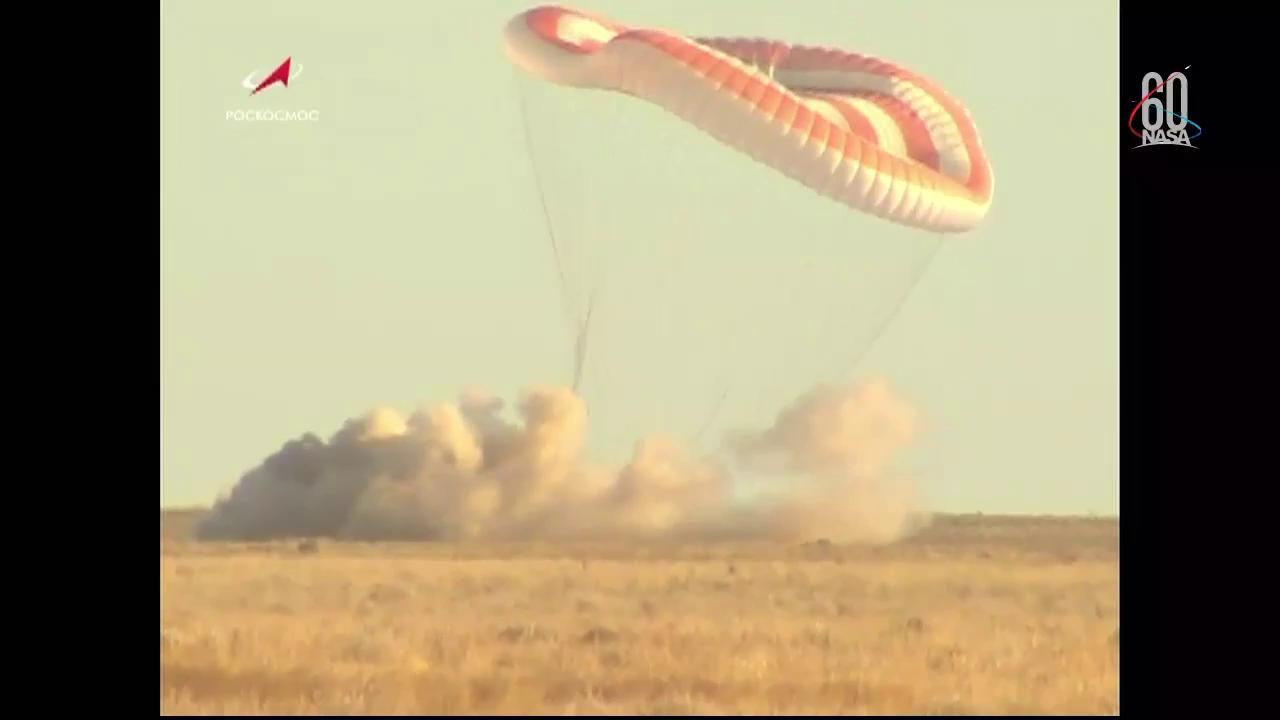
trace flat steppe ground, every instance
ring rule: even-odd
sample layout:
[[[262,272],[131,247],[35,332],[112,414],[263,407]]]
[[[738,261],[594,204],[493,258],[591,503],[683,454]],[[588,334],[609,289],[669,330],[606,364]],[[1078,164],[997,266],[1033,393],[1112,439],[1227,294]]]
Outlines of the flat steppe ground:
[[[314,542],[208,543],[190,539],[199,511],[161,511],[161,712],[167,714],[818,714],[1115,714],[1118,710],[1118,523],[1117,519],[939,515],[927,529],[894,545],[872,548],[822,542],[699,545],[629,544],[490,544]]]

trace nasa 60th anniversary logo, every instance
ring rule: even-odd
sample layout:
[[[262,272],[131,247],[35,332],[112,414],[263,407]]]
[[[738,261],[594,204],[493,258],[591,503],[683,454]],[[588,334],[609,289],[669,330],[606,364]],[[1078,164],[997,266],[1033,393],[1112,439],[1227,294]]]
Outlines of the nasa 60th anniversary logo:
[[[1128,115],[1128,130],[1142,142],[1134,148],[1168,145],[1196,148],[1191,142],[1203,134],[1200,125],[1190,119],[1188,110],[1189,84],[1186,74],[1182,71],[1175,71],[1166,77],[1156,72],[1149,72],[1142,78],[1140,98]],[[1140,119],[1141,131],[1134,123]]]

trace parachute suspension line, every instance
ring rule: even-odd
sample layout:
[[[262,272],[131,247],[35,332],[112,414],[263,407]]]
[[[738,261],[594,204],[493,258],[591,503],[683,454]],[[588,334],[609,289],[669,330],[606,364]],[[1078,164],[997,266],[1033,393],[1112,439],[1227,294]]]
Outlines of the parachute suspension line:
[[[551,215],[533,149],[532,133],[528,119],[525,96],[516,79],[516,87],[527,154],[534,177],[538,200],[543,216],[545,228],[551,245],[564,306],[567,313],[573,314],[571,301],[564,271],[561,253],[559,248]]]
[[[585,366],[587,355],[590,325],[596,300],[596,290],[592,289],[587,304],[584,319],[577,331],[575,342],[575,358],[574,377],[572,389],[576,394],[580,388],[582,372]]]
[[[727,383],[718,397],[713,407],[711,412],[706,420],[694,435],[694,442],[695,446],[700,444],[704,435],[713,424],[720,411],[729,392],[728,384]]]
[[[679,143],[692,141],[697,135],[685,126],[672,122],[662,133],[658,143],[664,154],[660,161],[669,178],[685,178],[699,176],[690,166],[694,158],[693,153],[679,151]],[[720,390],[709,410],[706,419],[692,432],[692,443],[695,448],[701,445],[703,438],[713,426],[725,403],[732,384],[729,370],[723,362],[716,377],[708,378],[710,387],[720,386]],[[712,223],[715,217],[709,213],[696,213],[691,216],[683,218],[682,225],[687,234],[678,245],[663,248],[664,252],[672,253],[685,243],[699,241],[709,234],[723,232]],[[663,304],[665,311],[654,318],[654,322],[660,322],[665,346],[670,347],[671,328],[679,323],[673,323],[672,312],[683,312],[684,307]],[[664,273],[661,288],[664,292],[672,280],[671,273]],[[684,265],[676,258],[670,258],[665,261],[678,267]],[[725,341],[736,344],[740,339],[735,334]]]
[[[546,231],[552,248],[561,294],[563,308],[574,328],[575,336],[574,368],[572,389],[576,393],[580,390],[581,377],[586,356],[587,336],[591,315],[595,300],[595,293],[593,289],[584,316],[579,314],[574,307],[565,274],[563,258],[556,235],[555,229],[535,155],[525,96],[519,84],[519,80],[513,71],[512,76],[516,86],[526,150],[535,181],[539,203],[542,211]]]
[[[884,333],[905,306],[906,302],[914,293],[914,289],[920,282],[940,250],[940,245],[936,245],[917,266],[913,273],[909,284],[905,291],[901,293],[892,309],[879,324],[868,340],[864,343],[862,348],[846,366],[843,370],[850,370],[856,367],[875,345],[880,336]]]
[[[846,109],[870,121],[862,105],[849,109],[846,101],[860,100],[886,110],[882,85],[914,74],[889,62],[838,49],[814,48],[765,39],[745,41],[722,38],[680,38],[680,64],[663,63],[671,72],[664,82],[683,83],[699,89],[677,93],[655,83],[623,84],[632,71],[659,78],[647,56],[625,51],[635,40],[660,53],[671,54],[658,35],[627,32],[628,27],[561,7],[543,6],[513,17],[504,30],[505,46],[514,66],[558,86],[620,92],[671,112],[699,103],[704,108],[716,100],[727,106],[738,98],[731,88],[745,86],[767,73],[770,87],[778,84],[778,73],[790,68],[807,78],[811,72],[838,79],[842,115]],[[978,132],[964,107],[921,77],[914,90],[929,97],[932,112],[962,139],[926,161],[888,144],[873,141],[865,147],[877,160],[871,181],[840,200],[854,211],[870,211],[893,223],[940,232],[964,232],[978,226],[989,210],[993,188],[991,169]],[[831,174],[805,160],[806,146],[817,140],[823,125],[816,124],[799,135],[803,142],[793,143],[785,136],[799,127],[783,115],[766,112],[768,92],[747,104],[755,113],[707,113],[687,122],[707,132],[718,124],[737,123],[731,133],[715,134],[721,145],[770,160],[764,163],[820,195]],[[610,307],[595,308],[594,293],[583,312],[583,288],[574,277],[574,233],[564,227],[574,225],[576,212],[556,217],[561,226],[559,240],[552,225],[542,175],[535,163],[534,170],[566,305],[572,304],[575,330],[575,386],[586,362],[590,316],[610,313]],[[875,332],[858,334],[860,346],[837,350],[821,360],[821,376],[844,375],[855,369],[899,314],[938,252],[936,244],[903,275],[890,278],[895,284],[909,279],[908,290],[893,300],[889,315],[868,319]],[[877,189],[900,184],[917,191],[934,184],[947,200],[944,212],[928,213],[921,203],[888,205]],[[695,81],[703,64],[727,75],[712,87]],[[838,169],[862,173],[863,159],[843,158]],[[797,319],[801,333],[824,326],[806,316]],[[905,138],[911,132],[894,111],[888,114]],[[967,178],[956,178],[947,170],[958,165],[970,168]],[[552,207],[556,206],[559,183],[547,183]],[[530,133],[523,95],[520,108],[527,140]],[[785,97],[800,108],[803,90]],[[729,390],[725,386],[709,424],[716,416]],[[865,309],[880,314],[887,308],[870,302]],[[734,372],[735,389],[750,381]],[[664,304],[656,316],[680,312]],[[599,366],[602,348],[595,347],[592,361]],[[688,242],[692,233],[682,231],[676,241]],[[798,292],[787,296],[794,304],[804,296]],[[527,144],[532,163],[534,153],[531,142]],[[914,122],[926,120],[913,111]],[[570,258],[564,257],[566,239]],[[726,64],[726,55],[738,61]]]

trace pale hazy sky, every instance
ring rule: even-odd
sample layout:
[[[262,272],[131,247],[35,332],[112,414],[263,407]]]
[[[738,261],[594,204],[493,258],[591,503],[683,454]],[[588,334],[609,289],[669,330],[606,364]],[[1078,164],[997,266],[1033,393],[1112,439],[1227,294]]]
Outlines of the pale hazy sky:
[[[571,345],[525,142],[519,98],[525,96],[542,177],[564,244],[603,254],[608,273],[586,275],[619,301],[601,323],[587,377],[600,447],[625,446],[644,423],[696,428],[725,377],[745,382],[719,417],[725,422],[761,420],[847,354],[867,349],[854,374],[884,374],[927,420],[912,463],[930,507],[953,511],[1118,513],[1118,192],[1115,154],[1117,26],[1115,3],[1036,4],[1006,0],[787,0],[664,0],[578,4],[627,24],[659,26],[693,35],[761,36],[881,55],[932,77],[967,104],[983,136],[997,178],[992,212],[980,230],[940,240],[842,208],[633,103],[551,91],[516,76],[500,49],[502,24],[533,3],[466,1],[269,2],[163,3],[161,23],[161,505],[207,503],[287,440],[310,430],[327,437],[346,419],[383,403],[407,410],[480,386],[509,399],[531,383],[568,382]],[[304,70],[295,83],[249,98],[239,83],[251,71],[266,72],[290,54]],[[315,123],[239,123],[225,120],[226,110],[319,110]],[[871,332],[908,285],[909,269],[940,248],[884,334]]]

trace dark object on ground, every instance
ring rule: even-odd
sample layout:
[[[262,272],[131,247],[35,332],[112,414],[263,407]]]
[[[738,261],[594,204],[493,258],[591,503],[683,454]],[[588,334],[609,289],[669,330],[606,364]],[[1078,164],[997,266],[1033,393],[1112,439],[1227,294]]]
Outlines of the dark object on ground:
[[[586,632],[581,638],[582,642],[591,643],[607,643],[616,641],[620,638],[618,633],[607,628],[601,627],[594,627]]]

